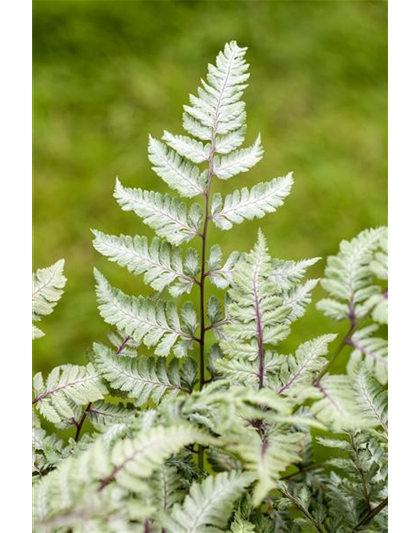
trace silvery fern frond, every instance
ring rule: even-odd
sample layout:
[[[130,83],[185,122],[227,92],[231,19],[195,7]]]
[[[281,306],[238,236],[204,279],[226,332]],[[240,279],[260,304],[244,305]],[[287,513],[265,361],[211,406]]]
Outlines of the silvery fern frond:
[[[372,419],[375,425],[380,425],[387,436],[388,434],[388,396],[387,389],[380,384],[369,371],[366,366],[361,366],[357,371],[354,378],[355,386],[357,393],[356,399],[363,412],[364,416]]]
[[[263,153],[260,136],[258,136],[252,147],[241,149],[228,155],[215,156],[213,166],[214,174],[219,178],[224,180],[228,179],[237,174],[248,171],[262,159]]]
[[[297,396],[306,386],[311,384],[317,373],[321,371],[326,361],[325,356],[328,352],[328,346],[337,336],[330,334],[324,335],[300,345],[294,355],[284,356],[279,360],[279,368],[277,376],[278,382],[277,389],[277,393],[286,395]]]
[[[61,259],[49,267],[37,270],[33,275],[32,284],[32,317],[34,321],[38,321],[44,316],[51,314],[53,310],[63,293],[63,288],[67,281],[63,274],[65,260]],[[33,329],[32,338],[35,339],[42,337],[45,333],[33,324]]]
[[[337,320],[341,320],[349,316],[356,318],[363,316],[366,310],[364,305],[369,298],[380,292],[380,288],[372,283],[372,275],[370,267],[374,254],[387,231],[385,227],[374,229],[369,229],[362,232],[356,237],[350,241],[342,241],[338,255],[329,257],[325,273],[325,277],[321,282],[324,289],[331,295],[332,299],[324,299],[317,304],[317,308],[322,311],[328,316]]]
[[[176,356],[181,357],[185,355],[189,345],[193,339],[198,323],[193,324],[184,322],[183,326],[174,302],[166,302],[140,297],[128,296],[121,291],[112,287],[99,271],[94,270],[97,283],[97,294],[100,312],[105,321],[132,337],[137,342],[141,342],[147,346],[156,346],[155,353],[160,356],[167,356],[172,349]]]
[[[149,477],[164,464],[165,460],[186,446],[195,443],[207,444],[212,441],[205,433],[187,424],[175,425],[169,427],[159,426],[154,427],[147,431],[142,430],[132,438],[128,438],[117,441],[112,450],[111,456],[112,470],[101,482],[100,491],[114,481],[119,485],[130,491],[141,492],[145,490],[145,480]]]
[[[101,375],[116,391],[120,390],[127,393],[129,397],[134,399],[137,406],[145,405],[151,399],[158,405],[163,397],[173,397],[182,392],[190,392],[186,385],[182,383],[182,369],[179,368],[178,362],[175,358],[167,365],[164,359],[144,356],[136,359],[126,358],[115,354],[111,349],[104,345],[95,343],[93,348],[95,364]]]
[[[144,191],[141,189],[135,189],[123,187],[117,179],[115,189],[115,197],[123,210],[128,211],[132,211],[141,218],[149,226],[156,231],[157,235],[167,240],[172,244],[176,246],[189,241],[196,236],[200,234],[200,225],[202,221],[203,215],[201,207],[197,204],[193,204],[188,211],[186,204],[176,197],[151,191]]]
[[[157,291],[161,291],[170,284],[169,292],[174,296],[178,296],[183,293],[189,293],[195,283],[199,284],[196,278],[200,270],[198,254],[194,249],[188,249],[183,260],[180,249],[155,237],[149,245],[147,237],[133,237],[122,235],[118,236],[108,235],[93,229],[95,237],[93,244],[96,250],[121,266],[125,267],[131,272],[137,275],[143,274],[145,282],[149,284]]]
[[[292,174],[288,174],[285,178],[275,178],[268,182],[259,183],[249,190],[245,187],[232,193],[227,195],[224,200],[221,195],[216,193],[213,197],[211,212],[211,219],[216,226],[224,230],[228,230],[232,228],[234,224],[239,224],[246,220],[251,220],[255,218],[262,218],[265,214],[273,212],[284,203],[284,199],[289,195],[293,182]]]
[[[201,171],[189,161],[184,159],[175,151],[168,147],[163,143],[150,136],[149,141],[149,160],[154,165],[152,168],[171,188],[177,190],[181,195],[188,198],[204,194],[207,178],[207,171]]]
[[[209,476],[201,483],[194,483],[182,504],[176,504],[171,513],[162,520],[163,524],[168,533],[203,533],[210,530],[210,525],[212,532],[216,528],[222,528],[226,526],[232,512],[234,503],[244,491],[247,486],[251,484],[255,476],[249,473],[233,472],[227,473],[223,472],[214,476]]]
[[[233,432],[227,438],[227,448],[241,457],[247,469],[256,474],[257,482],[253,494],[253,502],[255,506],[258,506],[271,489],[275,488],[280,472],[284,471],[289,465],[300,460],[304,435],[299,432],[288,432],[282,431],[280,427],[273,426],[262,438],[254,428],[248,426],[237,432]]]
[[[54,368],[45,382],[41,373],[37,373],[34,377],[33,381],[34,393],[35,397],[32,403],[45,418],[51,422],[57,424],[66,420],[70,420],[75,417],[77,406],[81,406],[97,400],[102,400],[107,393],[107,390],[98,371],[89,363],[86,367],[71,365],[65,365]]]
[[[366,367],[375,377],[381,384],[387,383],[388,377],[388,342],[386,339],[372,335],[379,329],[375,323],[355,331],[348,343],[353,348],[347,368],[351,372],[363,361]]]
[[[202,86],[198,90],[198,97],[190,95],[190,106],[184,106],[185,111],[183,121],[184,129],[193,136],[205,141],[210,141],[214,136],[218,137],[233,133],[239,130],[241,132],[245,124],[245,104],[240,100],[244,91],[248,77],[248,65],[244,59],[246,48],[240,48],[234,41],[225,45],[224,51],[219,53],[216,59],[216,65],[209,64],[208,69],[207,81],[202,80]]]

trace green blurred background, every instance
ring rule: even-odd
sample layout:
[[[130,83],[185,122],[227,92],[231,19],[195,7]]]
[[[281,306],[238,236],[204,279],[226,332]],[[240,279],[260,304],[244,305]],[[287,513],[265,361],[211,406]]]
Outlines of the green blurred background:
[[[181,112],[190,92],[194,92],[207,67],[225,42],[234,39],[249,47],[248,58],[251,65],[251,81],[245,95],[248,114],[248,145],[261,132],[266,157],[252,170],[217,186],[222,193],[294,171],[295,187],[283,208],[259,221],[247,222],[226,233],[212,228],[211,241],[221,243],[225,250],[248,250],[254,243],[258,226],[267,234],[272,255],[291,260],[335,253],[341,239],[354,237],[363,228],[387,223],[387,6],[385,2],[315,1],[305,2],[235,1],[186,1],[36,1],[33,6],[34,212],[34,268],[46,266],[65,256],[68,285],[56,311],[40,324],[47,336],[34,343],[34,369],[48,371],[57,364],[84,362],[92,341],[104,340],[108,328],[97,313],[92,270],[97,265],[115,285],[132,294],[148,293],[141,279],[108,262],[92,249],[90,227],[110,233],[152,234],[133,213],[122,213],[112,196],[116,175],[125,185],[163,191],[167,188],[151,171],[147,158],[147,134],[159,137],[164,129],[181,134]],[[339,327],[316,312],[313,302],[304,318],[294,325],[292,337],[282,347],[286,353],[308,338],[327,331],[341,331]],[[322,274],[324,259],[310,273],[317,278]],[[314,300],[319,300],[323,290],[316,288]]]

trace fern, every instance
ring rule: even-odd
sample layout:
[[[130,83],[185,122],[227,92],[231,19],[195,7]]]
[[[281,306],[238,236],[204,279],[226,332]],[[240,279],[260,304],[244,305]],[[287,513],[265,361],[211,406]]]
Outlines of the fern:
[[[178,296],[183,293],[189,293],[196,282],[196,277],[199,272],[199,262],[197,252],[193,249],[188,250],[185,259],[185,272],[183,265],[183,260],[179,249],[173,247],[168,243],[155,238],[148,247],[147,237],[138,237],[133,238],[121,235],[120,237],[106,235],[98,231],[94,231],[95,236],[94,247],[101,253],[121,266],[125,266],[136,275],[143,274],[145,282],[151,285],[153,289],[160,291],[174,282],[170,289],[171,295]]]
[[[51,266],[43,269],[39,269],[33,274],[32,285],[32,317],[34,321],[38,321],[44,316],[51,314],[53,310],[63,293],[63,288],[66,283],[66,279],[63,274],[64,264],[64,259],[61,259]],[[34,340],[45,335],[37,326],[33,325],[32,336]]]
[[[229,473],[221,473],[213,477],[209,476],[200,484],[194,484],[191,488],[190,493],[186,498],[182,505],[177,504],[170,515],[162,521],[169,533],[199,533],[210,530],[207,526],[212,526],[220,528],[226,526],[227,521],[232,511],[234,501],[237,500],[241,493],[253,480],[253,476],[249,474],[237,472]]]
[[[293,181],[291,174],[283,178],[276,178],[270,182],[257,184],[250,190],[244,188],[226,196],[224,200],[221,195],[216,193],[214,196],[211,211],[211,219],[216,226],[224,230],[228,230],[232,228],[233,224],[239,224],[246,220],[251,220],[255,218],[262,218],[265,214],[274,212],[278,206],[283,205],[285,197],[289,195]]]
[[[158,404],[163,396],[174,396],[181,392],[190,392],[188,388],[181,383],[181,374],[178,363],[175,359],[167,366],[163,359],[154,359],[150,357],[143,357],[139,359],[124,358],[116,355],[108,347],[98,344],[94,344],[95,363],[103,379],[110,383],[114,390],[121,390],[136,400],[136,406],[145,404],[151,399]]]
[[[82,367],[74,365],[65,365],[60,367],[56,367],[49,375],[45,382],[40,372],[36,374],[33,381],[35,398],[32,403],[46,419],[56,424],[68,419],[72,419],[75,415],[75,410],[76,406],[83,405],[93,401],[103,399],[107,391],[97,370],[89,363],[86,367]]]
[[[227,181],[257,165],[263,154],[260,134],[252,144],[245,145],[246,117],[243,95],[249,76],[245,49],[232,42],[225,45],[183,112],[183,135],[164,131],[161,139],[149,137],[149,157],[154,173],[172,190],[171,194],[124,187],[117,178],[114,195],[122,211],[132,211],[158,235],[153,237],[107,234],[94,229],[94,249],[113,262],[139,277],[156,292],[149,296],[124,294],[95,269],[97,299],[100,314],[109,326],[108,343],[94,342],[87,366],[65,365],[53,369],[45,380],[39,372],[34,378],[34,409],[43,416],[33,418],[34,533],[135,533],[196,533],[229,531],[233,533],[340,533],[386,531],[387,435],[387,342],[384,334],[388,308],[386,228],[366,230],[350,241],[342,241],[338,255],[329,257],[321,285],[328,294],[317,306],[329,318],[348,321],[348,333],[336,340],[333,320],[325,333],[307,334],[302,327],[294,353],[285,353],[283,342],[309,307],[318,279],[306,279],[307,270],[321,258],[294,260],[271,258],[263,232],[259,231],[252,251],[240,249],[226,254],[210,235],[214,229],[230,230],[235,225],[276,212],[293,189],[292,173],[223,194],[213,191],[217,180]],[[63,260],[34,274],[34,321],[51,312],[64,289]],[[44,419],[53,423],[59,432],[42,426]]]
[[[95,274],[97,282],[97,293],[100,304],[99,309],[104,319],[110,324],[116,326],[127,335],[132,336],[136,342],[142,342],[147,346],[157,346],[155,353],[161,356],[167,356],[178,340],[184,341],[174,348],[174,353],[180,357],[185,355],[197,326],[189,327],[190,332],[182,329],[179,315],[175,305],[171,302],[156,301],[150,298],[130,297],[118,290],[111,287],[105,278],[97,270]]]
[[[201,207],[197,204],[193,204],[188,212],[185,203],[176,198],[151,191],[143,191],[139,189],[124,188],[117,178],[115,189],[115,196],[122,209],[126,211],[132,211],[137,215],[143,219],[145,223],[155,230],[158,235],[176,246],[189,241],[200,234],[200,225],[203,217]]]

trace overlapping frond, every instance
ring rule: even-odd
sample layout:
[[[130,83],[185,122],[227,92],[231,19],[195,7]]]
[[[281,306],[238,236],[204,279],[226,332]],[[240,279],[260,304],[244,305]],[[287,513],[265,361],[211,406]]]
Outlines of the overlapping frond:
[[[61,259],[49,267],[37,270],[33,275],[32,284],[32,317],[34,321],[38,321],[44,316],[51,314],[53,310],[63,293],[63,288],[67,281],[63,274],[65,260]],[[33,339],[42,337],[45,333],[33,324]]]
[[[275,487],[280,473],[286,469],[292,463],[300,460],[304,435],[298,432],[286,432],[277,427],[272,426],[269,432],[261,438],[256,429],[248,426],[242,429],[242,430],[227,437],[228,443],[227,445],[228,449],[238,454],[245,465],[246,469],[256,473],[257,483],[254,489],[253,498],[254,505],[258,506],[271,489]]]
[[[120,485],[131,491],[138,492],[143,492],[146,488],[144,480],[151,476],[169,457],[180,450],[185,446],[195,443],[206,444],[212,440],[201,431],[188,424],[168,426],[156,426],[147,431],[141,431],[134,437],[117,441],[112,450],[111,457],[112,469],[108,476],[102,480],[101,488],[105,487],[114,480]]]

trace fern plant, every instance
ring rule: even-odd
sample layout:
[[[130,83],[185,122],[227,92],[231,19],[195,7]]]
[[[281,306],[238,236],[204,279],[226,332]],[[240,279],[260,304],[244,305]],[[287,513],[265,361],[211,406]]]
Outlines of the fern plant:
[[[149,138],[149,157],[154,171],[174,192],[170,194],[125,187],[117,179],[114,196],[124,211],[132,211],[158,235],[150,241],[144,236],[110,235],[94,229],[94,248],[109,259],[142,279],[157,292],[151,296],[126,295],[95,269],[99,313],[112,328],[107,342],[94,342],[87,366],[65,365],[54,369],[45,380],[39,372],[34,378],[33,480],[34,528],[35,532],[196,533],[228,531],[237,533],[386,531],[387,377],[386,339],[382,336],[387,319],[386,228],[366,230],[349,242],[343,240],[338,254],[329,258],[322,285],[330,296],[318,303],[318,309],[335,321],[348,321],[348,331],[342,340],[336,339],[333,322],[329,333],[313,338],[302,339],[294,354],[282,354],[282,342],[291,334],[294,322],[304,315],[318,279],[305,279],[306,272],[319,258],[292,261],[272,258],[261,230],[252,251],[239,250],[224,258],[220,245],[208,246],[210,232],[217,228],[224,230],[275,211],[290,193],[293,183],[292,173],[225,195],[213,191],[215,182],[232,178],[257,164],[263,153],[260,136],[244,149],[246,116],[242,97],[249,77],[244,48],[228,42],[183,112],[184,136],[164,132],[161,140]],[[35,275],[34,319],[52,311],[64,285],[60,263]],[[44,418],[58,430],[74,428],[70,439],[42,427]],[[346,374],[334,374],[334,364],[340,356],[349,359]],[[208,283],[214,284],[219,296],[208,296]]]

